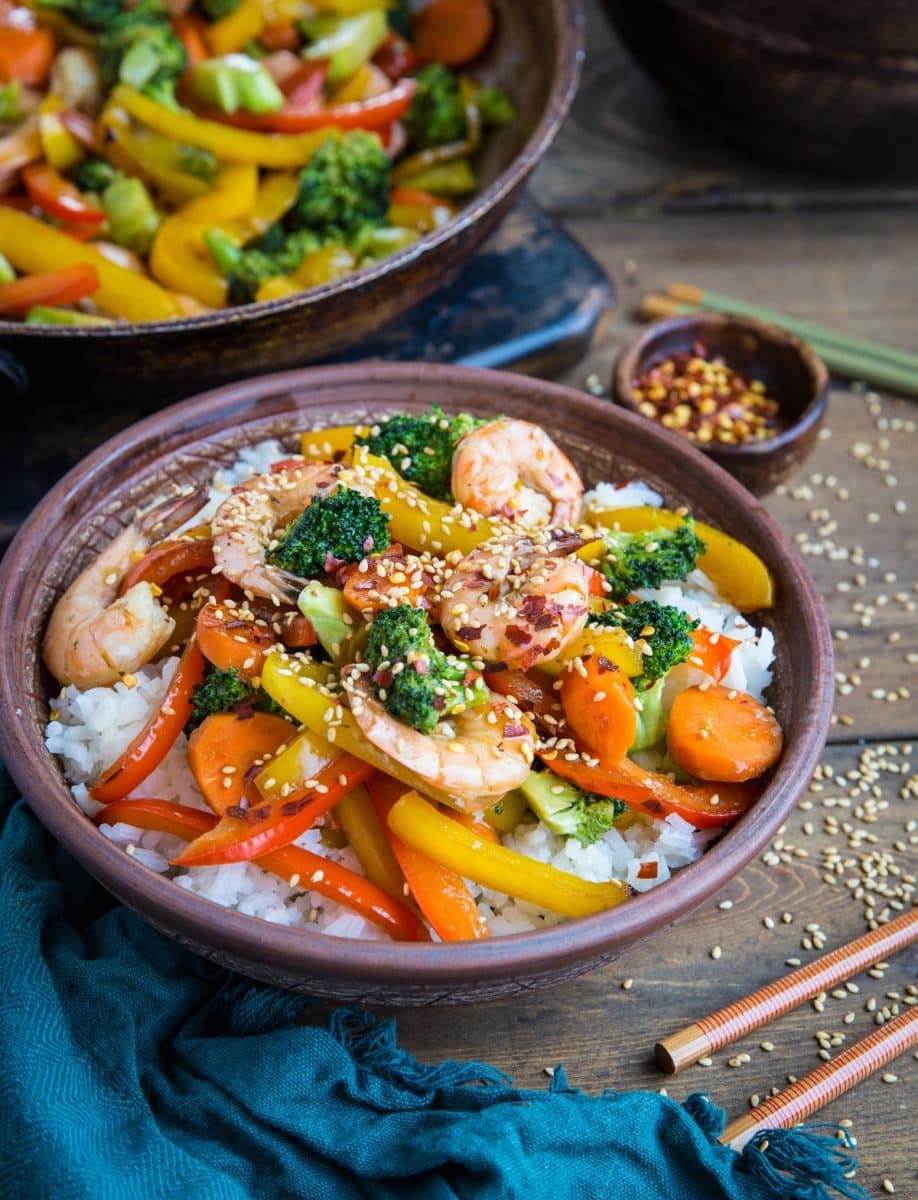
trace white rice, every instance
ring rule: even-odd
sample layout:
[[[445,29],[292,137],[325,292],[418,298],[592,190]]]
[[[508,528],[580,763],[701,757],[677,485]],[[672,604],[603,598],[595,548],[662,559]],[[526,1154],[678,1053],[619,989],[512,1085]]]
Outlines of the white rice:
[[[349,909],[245,863],[217,867],[177,868],[169,864],[183,843],[173,836],[120,824],[99,828],[146,869],[170,874],[176,884],[223,906],[282,925],[310,927],[334,936],[385,939],[387,934]],[[593,881],[626,880],[635,892],[644,892],[666,881],[674,871],[698,858],[718,830],[696,831],[677,815],[654,821],[639,814],[623,829],[614,828],[591,846],[552,833],[543,823],[529,819],[501,839],[506,846],[530,858]],[[178,660],[172,658],[136,671],[136,686],[117,685],[80,691],[71,685],[54,702],[45,733],[46,748],[60,758],[76,803],[91,817],[102,807],[91,799],[86,786],[126,748],[161,702]],[[680,608],[712,630],[740,641],[723,684],[761,698],[770,681],[775,642],[768,628],[758,632],[721,598],[707,577],[697,570],[683,583],[669,583],[639,595]],[[558,924],[563,917],[468,882],[492,936],[523,932]],[[163,762],[135,793],[210,811],[187,766],[185,737],[181,734]],[[267,441],[242,451],[236,463],[215,475],[206,509],[195,516],[193,524],[209,519],[233,486],[267,469],[286,454],[278,441]],[[587,502],[606,509],[634,505],[660,506],[663,497],[639,480],[620,487],[601,483],[587,495]],[[363,874],[351,848],[332,849],[322,843],[320,829],[310,829],[295,843]],[[670,673],[663,693],[667,710],[678,691],[706,678],[698,668],[684,663]],[[637,756],[644,766],[658,767],[663,753],[656,750]]]
[[[630,507],[661,507],[663,503],[663,496],[643,481],[632,481],[619,484],[601,482],[585,493],[583,502],[584,512],[587,521],[591,510],[602,511]]]

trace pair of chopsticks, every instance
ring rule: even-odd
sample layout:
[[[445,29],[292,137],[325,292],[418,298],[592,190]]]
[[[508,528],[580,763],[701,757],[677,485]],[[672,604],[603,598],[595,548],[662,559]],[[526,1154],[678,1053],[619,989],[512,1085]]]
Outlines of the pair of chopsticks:
[[[790,317],[775,310],[754,305],[731,296],[685,284],[676,283],[670,286],[666,295],[651,293],[645,296],[641,308],[642,318],[651,319],[708,311],[751,317],[772,323],[810,343],[832,372],[839,376],[913,396],[918,396],[918,354],[842,333],[819,324]]]
[[[918,909],[912,909],[894,920],[821,957],[658,1042],[654,1051],[660,1067],[673,1074],[881,960],[918,940]],[[918,1005],[910,1006],[873,1032],[726,1126],[719,1141],[739,1151],[759,1129],[793,1126],[918,1043]]]

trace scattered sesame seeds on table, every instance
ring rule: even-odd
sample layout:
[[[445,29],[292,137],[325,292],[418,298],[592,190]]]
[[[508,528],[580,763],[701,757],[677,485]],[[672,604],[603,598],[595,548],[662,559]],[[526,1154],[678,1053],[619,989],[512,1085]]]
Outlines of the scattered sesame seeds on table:
[[[836,386],[823,433],[811,457],[765,505],[795,539],[825,599],[835,637],[837,700],[829,746],[797,810],[766,851],[692,918],[599,971],[555,988],[467,1009],[406,1010],[397,1013],[402,1040],[423,1059],[485,1057],[530,1087],[544,1087],[547,1073],[563,1061],[573,1085],[594,1093],[606,1087],[662,1090],[677,1099],[704,1089],[734,1117],[918,1001],[918,948],[913,946],[672,1078],[652,1064],[656,1039],[883,923],[916,902],[918,855],[918,513],[918,403]],[[616,350],[637,326],[631,316],[644,291],[661,290],[677,278],[876,340],[914,348],[915,274],[918,246],[913,210],[884,206],[882,189],[826,183],[745,160],[696,131],[685,133],[612,35],[593,2],[589,4],[585,79],[571,119],[536,176],[535,193],[600,260],[617,284],[619,304],[591,352],[562,379],[594,395],[607,394]],[[821,1111],[820,1117],[847,1126],[858,1141],[859,1179],[872,1197],[918,1197],[918,1165],[906,1135],[918,1104],[918,1059],[909,1053]],[[846,207],[843,187],[855,188],[860,208]],[[616,78],[614,102],[605,84]]]

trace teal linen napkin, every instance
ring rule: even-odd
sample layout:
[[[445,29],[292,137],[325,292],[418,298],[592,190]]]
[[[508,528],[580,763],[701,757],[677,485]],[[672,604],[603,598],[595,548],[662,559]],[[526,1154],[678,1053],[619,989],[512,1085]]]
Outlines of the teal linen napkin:
[[[420,1064],[396,1045],[394,1024],[353,1010],[337,1010],[324,1027],[291,1023],[310,1001],[245,980],[199,958],[163,937],[105,893],[37,823],[0,768],[0,939],[0,1195],[7,1200],[343,1200],[358,1197],[373,1200],[581,1200],[639,1196],[643,1200],[820,1200],[830,1185],[849,1198],[865,1194],[843,1176],[852,1165],[836,1136],[772,1131],[767,1154],[751,1144],[741,1156],[715,1142],[725,1114],[701,1095],[682,1106],[655,1093],[614,1093],[591,1097],[569,1088],[560,1069],[546,1092],[518,1090],[497,1069],[477,1063]]]

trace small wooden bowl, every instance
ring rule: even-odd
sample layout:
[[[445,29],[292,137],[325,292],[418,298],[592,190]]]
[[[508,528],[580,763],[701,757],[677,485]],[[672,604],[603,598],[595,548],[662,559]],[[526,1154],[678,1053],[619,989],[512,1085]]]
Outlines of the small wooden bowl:
[[[776,326],[750,318],[712,313],[703,313],[658,320],[639,333],[620,351],[613,373],[612,396],[619,405],[639,413],[633,382],[655,363],[677,352],[689,351],[696,340],[704,344],[712,356],[721,354],[727,364],[751,379],[760,379],[766,384],[770,395],[779,402],[784,427],[776,436],[765,441],[733,446],[716,443],[698,447],[704,454],[724,468],[757,496],[771,491],[802,463],[813,447],[825,415],[829,389],[829,373],[821,360],[807,344]],[[676,433],[670,434],[684,444],[689,440]]]
[[[0,754],[40,820],[77,860],[109,890],[162,931],[212,960],[258,979],[302,992],[361,1003],[418,1005],[486,1000],[565,980],[606,962],[692,912],[763,851],[795,806],[821,756],[832,710],[834,682],[831,638],[820,597],[795,548],[760,504],[706,457],[646,420],[579,392],[535,379],[492,371],[424,364],[365,364],[270,375],[198,396],[137,423],[97,449],[58,483],[34,511],[5,555],[0,594]],[[773,629],[776,639],[775,681],[768,695],[785,732],[784,752],[753,807],[702,857],[656,889],[606,912],[539,931],[466,943],[418,944],[342,939],[301,928],[282,927],[220,906],[143,867],[100,833],[75,805],[58,761],[44,748],[43,731],[57,687],[41,666],[41,641],[51,609],[68,582],[146,505],[173,484],[202,483],[236,458],[241,448],[275,436],[292,445],[298,430],[369,421],[384,412],[427,409],[432,403],[482,416],[500,413],[542,423],[570,456],[586,481],[643,479],[662,492],[669,506],[684,505],[755,549],[775,576],[776,604],[750,618]]]

